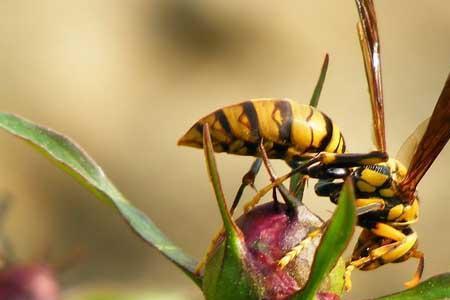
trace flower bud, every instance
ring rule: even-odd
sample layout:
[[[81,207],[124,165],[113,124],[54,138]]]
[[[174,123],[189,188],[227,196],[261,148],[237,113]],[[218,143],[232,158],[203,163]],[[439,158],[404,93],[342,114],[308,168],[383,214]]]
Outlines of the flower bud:
[[[284,267],[280,267],[279,262],[285,255],[307,237],[308,233],[322,227],[323,221],[303,206],[298,207],[297,213],[290,212],[284,204],[267,203],[259,206],[237,219],[236,223],[242,233],[243,246],[242,253],[244,270],[252,281],[259,295],[253,299],[273,299],[278,300],[287,299],[304,286],[308,278],[314,257],[315,251],[320,241],[319,237],[313,239],[304,246],[300,253],[296,256]],[[318,299],[329,300],[339,299],[343,286],[344,263],[340,260],[334,269],[323,282],[318,294]],[[209,264],[218,264],[214,256],[219,252],[214,250],[209,257],[205,271],[205,275],[210,270],[217,270],[217,266],[209,266]],[[226,239],[222,237],[217,244],[216,250]],[[236,278],[242,278],[242,274],[235,274]]]
[[[30,264],[28,265],[15,265],[0,271],[0,299],[17,300],[59,300],[59,287],[52,270],[48,266],[41,264]]]

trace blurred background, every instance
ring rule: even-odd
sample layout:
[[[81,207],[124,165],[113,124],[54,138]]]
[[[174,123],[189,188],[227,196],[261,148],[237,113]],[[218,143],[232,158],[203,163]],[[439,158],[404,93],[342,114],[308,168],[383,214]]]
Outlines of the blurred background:
[[[343,130],[350,151],[371,151],[371,116],[364,72],[356,30],[357,12],[353,1],[257,1],[131,0],[127,1],[99,0],[51,0],[33,1],[3,0],[0,4],[0,110],[13,112],[62,132],[78,141],[104,169],[126,196],[153,219],[172,239],[189,253],[200,258],[221,224],[207,175],[202,152],[195,149],[176,147],[177,139],[199,118],[220,107],[242,100],[261,97],[292,98],[308,104],[326,51],[330,54],[330,68],[319,105]],[[119,216],[109,207],[97,201],[74,181],[19,141],[0,132],[0,193],[9,195],[12,201],[4,229],[14,243],[16,256],[23,261],[46,257],[50,261],[62,260],[80,246],[86,252],[85,258],[60,277],[69,294],[80,288],[95,287],[153,291],[169,291],[181,299],[202,299],[201,293],[173,266],[129,231]],[[382,47],[388,150],[393,156],[418,123],[430,115],[449,71],[450,61],[450,2],[437,0],[416,2],[383,0],[376,3]],[[421,222],[413,227],[419,232],[421,249],[427,254],[424,278],[449,270],[450,222],[449,181],[450,149],[447,145],[419,186],[421,198]],[[399,290],[415,271],[416,261],[412,260],[402,264],[388,265],[371,272],[353,272],[354,287],[349,298],[365,298]],[[226,195],[230,201],[253,159],[222,154],[217,157]],[[333,207],[326,198],[317,198],[310,190],[305,199],[309,206],[324,218],[329,218]],[[278,175],[287,170],[283,162],[275,162]],[[268,180],[263,171],[256,182],[259,188]],[[250,190],[244,199],[254,195]]]

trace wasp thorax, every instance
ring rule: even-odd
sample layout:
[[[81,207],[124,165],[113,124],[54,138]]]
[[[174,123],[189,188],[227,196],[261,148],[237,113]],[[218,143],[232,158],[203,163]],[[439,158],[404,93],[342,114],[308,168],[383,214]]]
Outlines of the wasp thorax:
[[[390,170],[391,175],[393,180],[398,183],[402,181],[405,177],[407,172],[407,168],[398,160],[393,158],[390,158],[386,163]]]
[[[321,227],[322,221],[305,207],[299,207],[298,212],[293,214],[289,212],[284,204],[267,203],[256,207],[236,221],[244,236],[245,244],[247,270],[257,283],[262,299],[286,299],[304,286],[308,278],[316,249],[320,241],[320,236],[311,240],[297,256],[284,266],[280,266],[280,260],[306,237],[308,233]],[[343,289],[343,275],[345,267],[343,261],[339,261],[335,268],[324,281],[318,295],[318,299],[338,299]],[[207,265],[213,260],[214,252],[210,256]]]

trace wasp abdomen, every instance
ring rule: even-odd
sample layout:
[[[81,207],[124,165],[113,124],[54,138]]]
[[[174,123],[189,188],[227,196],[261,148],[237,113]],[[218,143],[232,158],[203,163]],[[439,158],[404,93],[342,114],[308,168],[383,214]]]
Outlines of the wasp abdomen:
[[[209,125],[215,152],[225,152],[233,154],[255,156],[258,152],[258,147],[262,138],[269,158],[278,158],[289,160],[323,151],[341,153],[345,151],[345,143],[339,128],[324,114],[309,105],[303,105],[291,100],[259,99],[248,101],[225,107],[214,112],[201,119],[179,140],[178,144],[194,147],[202,148],[202,130],[205,123]]]

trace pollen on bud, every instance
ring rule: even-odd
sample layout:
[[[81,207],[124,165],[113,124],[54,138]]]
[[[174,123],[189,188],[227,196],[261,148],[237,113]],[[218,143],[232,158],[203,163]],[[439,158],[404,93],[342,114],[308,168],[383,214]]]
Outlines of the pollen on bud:
[[[4,299],[37,300],[56,300],[60,299],[59,292],[59,287],[52,270],[47,266],[40,264],[31,264],[29,265],[15,265],[0,271],[0,299]]]

